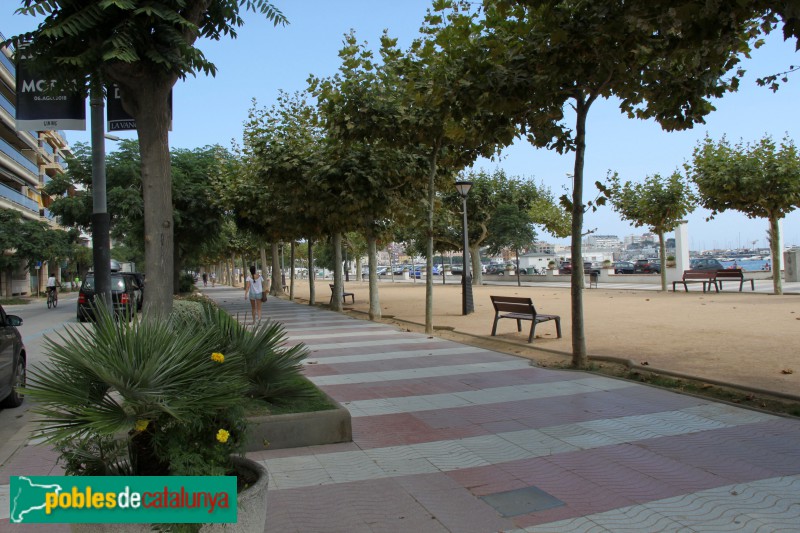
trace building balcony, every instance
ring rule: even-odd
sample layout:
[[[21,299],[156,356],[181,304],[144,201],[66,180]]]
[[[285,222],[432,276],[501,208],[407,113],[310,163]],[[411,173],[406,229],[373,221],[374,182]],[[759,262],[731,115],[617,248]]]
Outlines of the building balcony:
[[[0,197],[5,199],[12,203],[29,211],[32,211],[38,214],[40,211],[39,202],[29,198],[20,192],[4,184],[0,184]]]

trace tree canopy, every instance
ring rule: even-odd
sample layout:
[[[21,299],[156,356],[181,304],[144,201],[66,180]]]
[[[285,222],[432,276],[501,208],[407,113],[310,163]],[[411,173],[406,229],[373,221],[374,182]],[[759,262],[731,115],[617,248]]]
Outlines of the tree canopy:
[[[614,210],[618,212],[624,220],[630,221],[637,227],[646,226],[658,235],[661,264],[661,279],[662,291],[667,291],[665,244],[664,234],[673,230],[681,220],[693,211],[696,199],[684,177],[677,171],[668,177],[664,178],[657,174],[646,177],[644,182],[621,182],[616,174],[611,177],[607,186],[601,187],[609,198]]]
[[[82,2],[70,0],[23,0],[19,13],[46,16],[34,32],[11,38],[15,42],[30,41],[27,50],[32,57],[31,67],[49,78],[76,85],[88,93],[90,86],[94,97],[99,97],[105,84],[115,83],[119,86],[124,108],[136,121],[141,157],[141,176],[143,187],[146,272],[150,289],[145,311],[168,313],[172,307],[174,260],[174,242],[168,132],[171,119],[169,97],[176,80],[198,72],[215,75],[216,68],[194,44],[199,37],[218,41],[224,36],[235,37],[243,22],[240,12],[246,10],[258,12],[276,25],[286,23],[285,17],[268,0],[205,0],[142,3],[130,1],[91,0]]]
[[[773,263],[773,281],[775,294],[782,294],[781,268],[783,251],[779,249],[779,221],[800,206],[800,160],[795,143],[786,137],[779,145],[769,135],[754,143],[732,145],[724,138],[717,143],[707,138],[695,148],[692,162],[687,168],[690,178],[698,187],[701,205],[711,211],[711,216],[729,210],[740,211],[750,218],[767,218],[770,226],[770,241]]]
[[[496,112],[512,114],[535,146],[575,152],[572,197],[567,200],[572,216],[571,240],[573,263],[571,299],[573,366],[584,367],[588,362],[584,330],[583,304],[583,262],[581,258],[584,213],[587,208],[583,196],[587,117],[592,104],[599,98],[617,97],[622,112],[631,117],[656,120],[665,130],[689,129],[714,109],[711,100],[737,88],[739,72],[734,70],[762,28],[754,17],[753,6],[737,2],[708,2],[704,0],[600,0],[589,2],[578,0],[484,0],[485,19],[481,45],[493,60],[494,69],[489,76],[494,82]],[[569,126],[566,121],[568,109],[574,111],[574,124]]]

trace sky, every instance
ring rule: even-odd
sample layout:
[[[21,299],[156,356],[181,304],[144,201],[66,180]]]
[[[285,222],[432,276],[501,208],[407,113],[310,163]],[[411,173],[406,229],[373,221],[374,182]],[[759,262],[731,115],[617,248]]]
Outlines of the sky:
[[[290,21],[286,27],[274,27],[260,16],[248,13],[236,40],[198,41],[197,45],[218,68],[217,77],[193,76],[175,85],[173,127],[170,138],[171,147],[190,149],[215,144],[230,147],[233,141],[241,142],[243,125],[254,98],[260,107],[272,106],[280,90],[292,93],[306,89],[308,76],[327,77],[335,74],[340,65],[338,54],[345,34],[354,29],[358,39],[376,47],[384,29],[405,49],[417,35],[430,0],[293,0],[273,0]],[[717,109],[703,123],[683,132],[664,132],[656,122],[628,119],[619,110],[617,101],[603,100],[594,103],[588,117],[585,174],[585,200],[593,199],[595,181],[604,180],[609,172],[617,172],[623,181],[640,181],[653,174],[669,175],[691,159],[693,148],[707,135],[716,142],[726,135],[730,142],[754,143],[768,134],[778,141],[786,136],[798,143],[800,139],[800,72],[776,93],[755,84],[756,77],[783,71],[800,62],[793,40],[785,43],[779,30],[767,39],[767,44],[740,65],[748,71],[738,91],[713,102]],[[504,150],[499,160],[479,160],[473,169],[502,169],[509,175],[544,183],[557,197],[569,191],[575,156],[535,148],[522,139]],[[751,220],[737,212],[726,212],[707,222],[710,213],[699,208],[687,217],[691,250],[767,246],[768,221],[760,219]],[[597,234],[623,236],[643,233],[646,228],[635,228],[607,206],[585,216],[585,230],[595,230]],[[0,6],[0,31],[7,36],[34,29],[41,19],[13,14],[19,1],[3,0]],[[800,209],[783,219],[784,245],[800,245]],[[88,132],[69,131],[66,136],[71,144],[90,141]],[[135,138],[135,132],[119,133],[123,138]],[[567,243],[544,235],[543,240]],[[113,151],[113,142],[108,142],[107,151]]]

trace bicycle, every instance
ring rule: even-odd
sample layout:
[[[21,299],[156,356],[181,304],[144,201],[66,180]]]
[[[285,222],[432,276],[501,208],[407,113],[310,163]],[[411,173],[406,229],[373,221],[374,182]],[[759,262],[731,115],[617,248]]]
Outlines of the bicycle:
[[[48,288],[47,305],[48,309],[56,308],[58,303],[58,298],[56,290],[53,288]]]

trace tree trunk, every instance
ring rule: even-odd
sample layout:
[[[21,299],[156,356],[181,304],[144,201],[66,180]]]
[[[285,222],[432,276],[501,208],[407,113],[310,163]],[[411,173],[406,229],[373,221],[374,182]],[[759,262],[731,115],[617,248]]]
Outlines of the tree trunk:
[[[172,184],[168,134],[170,119],[169,94],[173,84],[157,78],[152,80],[142,78],[124,88],[134,102],[136,110],[135,114],[141,161],[141,175],[144,212],[144,235],[145,269],[148,286],[148,296],[145,300],[145,313],[169,314],[172,310],[174,253]]]
[[[481,248],[480,244],[476,244],[470,243],[469,246],[470,263],[472,264],[472,284],[476,286],[483,285],[483,266],[481,263]]]
[[[380,306],[377,273],[377,239],[372,231],[368,231],[367,234],[369,277],[369,320],[376,321],[381,318],[381,310]]]
[[[271,259],[272,263],[271,268],[271,274],[270,294],[277,297],[282,290],[280,262],[279,247],[279,242],[273,242],[270,244],[271,248]]]
[[[315,305],[315,285],[316,270],[314,266],[313,241],[310,237],[307,242],[308,242],[308,261],[309,283],[309,305]]]
[[[230,273],[229,282],[232,287],[236,287],[238,284],[238,279],[236,279],[236,275],[235,270],[236,270],[235,261],[235,255],[232,253],[229,262],[229,267]]]
[[[260,246],[259,250],[259,254],[261,262],[262,278],[267,270],[267,259],[266,250],[265,246]],[[265,290],[269,291],[269,287],[265,286]]]
[[[588,363],[588,358],[584,332],[584,321],[582,300],[584,284],[584,271],[582,253],[582,229],[584,210],[582,198],[583,192],[583,176],[586,142],[585,135],[586,119],[589,107],[582,96],[576,99],[576,125],[574,179],[572,200],[571,255],[572,259],[571,292],[572,344],[573,354],[572,365],[576,368],[585,368]]]
[[[426,280],[425,319],[425,333],[429,335],[433,333],[433,278],[432,273],[434,248],[433,247],[434,213],[435,187],[435,180],[437,169],[437,156],[439,148],[439,142],[433,149],[429,161],[429,169],[427,197],[428,205],[426,239],[427,237]]]
[[[659,239],[660,273],[661,285],[661,292],[667,292],[666,264],[666,244],[664,238],[664,233],[663,231],[657,232]]]
[[[780,233],[779,218],[773,215],[769,217],[770,229],[770,249],[773,260],[772,269],[773,286],[774,294],[779,295],[783,295],[782,286],[782,266],[783,262],[782,253],[780,249]]]
[[[289,295],[289,300],[292,301],[294,300],[294,294],[295,272],[295,266],[296,244],[293,238],[290,245],[290,272]]]
[[[473,286],[482,285],[482,266],[480,258],[480,245],[470,243],[470,258],[472,281]]]
[[[177,247],[177,243],[174,248],[174,253],[173,274],[172,272],[173,280],[174,293],[175,295],[179,294],[181,266],[180,268],[178,245]]]
[[[343,291],[342,268],[342,235],[339,231],[333,234],[334,262],[333,278],[334,286],[331,299],[331,309],[340,312],[342,311],[342,297]]]

